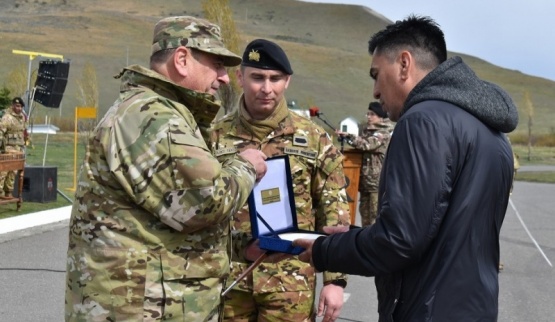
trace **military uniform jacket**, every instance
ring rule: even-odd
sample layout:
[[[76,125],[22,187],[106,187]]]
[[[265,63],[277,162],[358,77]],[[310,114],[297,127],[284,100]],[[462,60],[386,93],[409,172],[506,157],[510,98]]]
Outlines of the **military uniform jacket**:
[[[224,162],[246,148],[258,148],[269,157],[289,155],[298,225],[300,229],[313,231],[321,230],[323,226],[348,225],[350,220],[349,209],[344,188],[345,182],[342,163],[344,157],[333,144],[325,131],[310,120],[291,112],[274,131],[261,141],[257,140],[240,122],[238,111],[225,117],[214,126],[211,138],[212,150],[219,160]],[[245,278],[234,289],[253,291],[257,293],[311,290],[315,288],[315,272],[311,266],[294,258],[274,264],[264,262],[253,271],[253,279]],[[233,281],[248,265],[242,253],[246,245],[252,238],[248,206],[244,206],[234,217],[232,223],[233,242],[231,275],[227,282]],[[324,280],[346,279],[343,274],[325,273]]]
[[[3,151],[8,152],[11,150],[21,151],[25,144],[24,132],[27,127],[26,116],[22,113],[18,114],[14,113],[10,107],[9,109],[2,117],[0,121],[0,133],[3,145],[2,147]]]
[[[362,158],[362,165],[360,175],[359,191],[377,191],[378,189],[380,173],[390,139],[393,129],[393,123],[387,119],[386,121],[364,127],[358,137],[349,136],[347,142],[355,148],[363,151]]]
[[[119,98],[99,123],[89,140],[86,156],[80,174],[69,226],[66,303],[75,310],[92,308],[80,308],[81,303],[92,295],[104,294],[103,304],[109,303],[97,309],[113,309],[129,318],[137,314],[132,320],[142,320],[144,294],[148,287],[151,276],[165,280],[179,280],[221,277],[229,273],[229,258],[227,254],[230,215],[237,212],[246,200],[255,182],[255,168],[241,157],[226,159],[222,165],[212,156],[199,129],[209,125],[219,107],[213,96],[192,91],[176,85],[153,71],[137,66],[130,66],[121,74],[122,83]]]

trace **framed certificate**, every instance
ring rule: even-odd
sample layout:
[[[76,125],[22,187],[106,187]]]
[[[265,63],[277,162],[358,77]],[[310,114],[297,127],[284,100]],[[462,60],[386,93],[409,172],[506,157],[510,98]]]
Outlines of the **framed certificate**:
[[[252,233],[253,237],[259,239],[259,244],[260,248],[271,251],[293,254],[300,254],[304,249],[300,247],[292,247],[292,241],[299,238],[308,239],[315,239],[324,235],[312,231],[300,230],[298,228],[294,196],[290,166],[288,155],[266,159],[268,169],[265,176],[255,186],[249,197],[248,202]]]

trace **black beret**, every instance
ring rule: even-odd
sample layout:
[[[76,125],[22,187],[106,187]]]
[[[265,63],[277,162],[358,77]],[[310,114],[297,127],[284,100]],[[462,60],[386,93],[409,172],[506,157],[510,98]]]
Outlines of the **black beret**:
[[[387,113],[383,111],[383,110],[380,103],[374,101],[369,104],[369,110],[372,111],[381,118],[387,118]]]
[[[20,104],[21,106],[25,106],[25,105],[23,101],[20,97],[16,97],[12,100],[12,104]]]
[[[293,74],[289,61],[284,51],[276,43],[263,39],[256,39],[248,44],[243,54],[242,66],[254,67],[255,68],[271,70],[279,70],[289,75]]]

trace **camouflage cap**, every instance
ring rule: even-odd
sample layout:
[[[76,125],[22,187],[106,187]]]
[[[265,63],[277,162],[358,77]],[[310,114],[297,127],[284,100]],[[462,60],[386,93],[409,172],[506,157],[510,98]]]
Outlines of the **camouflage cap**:
[[[201,51],[223,57],[225,66],[238,66],[241,62],[241,57],[226,49],[222,40],[220,31],[220,27],[206,20],[189,16],[178,16],[165,18],[161,20],[155,25],[153,38],[152,53],[153,54],[161,50],[183,46],[196,49]]]

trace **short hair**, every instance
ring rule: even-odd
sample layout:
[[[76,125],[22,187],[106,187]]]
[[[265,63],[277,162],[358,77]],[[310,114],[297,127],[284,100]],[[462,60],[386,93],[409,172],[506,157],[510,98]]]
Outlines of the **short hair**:
[[[150,58],[150,67],[152,70],[156,66],[160,64],[165,63],[175,52],[177,48],[170,48],[166,49],[160,50],[152,54]],[[192,54],[192,56],[196,59],[198,59],[201,54],[200,51],[199,51],[194,48],[189,48],[188,46],[188,48]]]
[[[375,53],[388,55],[395,54],[400,50],[407,50],[411,52],[420,68],[430,70],[442,63],[447,59],[447,52],[444,34],[437,23],[429,17],[423,17],[414,15],[410,15],[405,20],[399,21],[389,25],[384,29],[378,32],[371,37],[369,41],[369,52],[371,56]]]
[[[150,66],[152,67],[155,65],[161,64],[167,61],[171,55],[175,52],[176,48],[168,48],[170,49],[166,49],[160,50],[152,54],[150,58]]]

